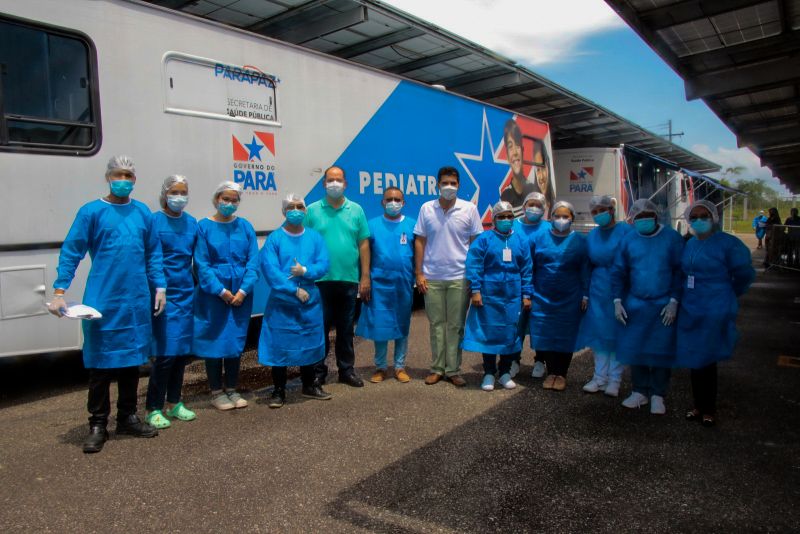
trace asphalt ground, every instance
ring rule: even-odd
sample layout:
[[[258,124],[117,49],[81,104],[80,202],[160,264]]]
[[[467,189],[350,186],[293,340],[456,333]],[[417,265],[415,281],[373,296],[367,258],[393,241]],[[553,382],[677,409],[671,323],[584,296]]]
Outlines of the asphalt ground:
[[[751,291],[743,298],[739,322],[741,337],[734,359],[721,365],[718,425],[710,430],[682,419],[691,404],[688,371],[675,371],[665,416],[652,416],[647,409],[629,411],[618,404],[630,390],[627,373],[620,399],[582,393],[580,387],[591,375],[591,354],[579,353],[570,369],[568,389],[562,393],[542,390],[540,381],[529,377],[532,354],[526,349],[517,390],[481,392],[480,355],[465,352],[464,369],[469,386],[460,390],[447,383],[423,385],[429,361],[428,326],[423,310],[414,312],[408,362],[413,381],[403,385],[392,379],[358,389],[335,383],[325,387],[335,396],[329,403],[302,399],[295,387],[283,409],[271,410],[265,405],[270,375],[247,354],[242,381],[252,405],[246,409],[222,413],[210,408],[201,361],[189,366],[185,402],[199,413],[196,422],[177,422],[152,440],[113,436],[101,453],[87,456],[80,451],[86,430],[85,375],[75,357],[0,362],[0,532],[585,532],[796,532],[800,523],[800,368],[779,365],[780,356],[800,357],[800,273],[761,270]],[[356,347],[358,372],[366,379],[371,374],[371,343],[359,342]]]

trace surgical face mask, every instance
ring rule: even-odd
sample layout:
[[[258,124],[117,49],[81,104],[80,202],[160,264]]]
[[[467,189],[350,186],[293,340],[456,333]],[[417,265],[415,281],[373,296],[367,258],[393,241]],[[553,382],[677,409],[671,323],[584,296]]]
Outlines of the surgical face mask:
[[[299,225],[303,223],[306,213],[301,210],[295,209],[287,211],[286,215],[286,219],[289,224],[294,225]]]
[[[440,187],[440,197],[446,200],[452,200],[456,197],[458,189],[456,186],[447,185]]]
[[[394,201],[390,201],[385,204],[384,208],[387,215],[391,217],[395,217],[399,215],[401,211],[403,206],[403,202]]]
[[[504,233],[508,233],[512,228],[513,220],[505,219],[499,219],[495,221],[495,227],[499,232]]]
[[[338,199],[342,197],[344,193],[344,185],[342,182],[335,181],[329,182],[325,185],[327,196],[333,199]]]
[[[221,214],[226,217],[230,216],[237,211],[239,205],[225,202],[220,202],[218,205],[218,209]]]
[[[110,186],[110,190],[113,195],[119,197],[128,197],[132,191],[135,183],[131,180],[121,179],[123,180],[113,180],[109,182]]]
[[[530,222],[536,222],[540,221],[544,213],[544,209],[537,207],[531,207],[525,209],[525,215],[526,219]]]
[[[604,227],[608,225],[612,220],[610,212],[602,212],[595,215],[593,217],[594,222],[600,226],[600,227]]]
[[[651,233],[655,231],[656,227],[656,218],[643,218],[641,219],[634,219],[634,225],[635,229],[641,234],[646,235]]]
[[[170,210],[174,212],[180,212],[184,209],[188,202],[188,196],[184,195],[167,195],[166,199],[166,203]]]
[[[552,224],[555,229],[560,232],[564,232],[570,229],[572,222],[570,218],[566,217],[558,217],[553,220]]]
[[[712,230],[713,224],[711,220],[707,219],[698,219],[691,221],[690,225],[695,235],[702,235],[706,234]]]

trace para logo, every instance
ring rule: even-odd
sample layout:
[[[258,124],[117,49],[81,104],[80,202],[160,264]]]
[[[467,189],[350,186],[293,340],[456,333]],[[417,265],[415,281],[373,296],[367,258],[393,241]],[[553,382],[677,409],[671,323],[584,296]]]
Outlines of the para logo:
[[[593,193],[593,185],[592,183],[594,179],[593,175],[594,167],[581,167],[578,172],[570,171],[570,176],[569,189],[570,193]]]
[[[243,142],[232,134],[233,181],[242,185],[245,192],[277,194],[275,170],[275,139],[273,133],[253,131],[249,140]]]

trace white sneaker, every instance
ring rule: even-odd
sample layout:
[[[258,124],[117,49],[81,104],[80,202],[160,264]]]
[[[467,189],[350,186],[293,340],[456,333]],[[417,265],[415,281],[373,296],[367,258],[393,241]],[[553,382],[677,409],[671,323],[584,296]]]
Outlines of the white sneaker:
[[[498,382],[506,389],[513,389],[517,387],[516,383],[512,379],[511,374],[504,374],[499,377]]]
[[[666,413],[666,409],[663,397],[657,395],[653,395],[650,400],[651,400],[650,413],[656,415],[663,415]]]
[[[212,396],[211,405],[219,410],[224,411],[231,410],[235,408],[235,404],[231,400],[223,391]]]
[[[619,382],[609,382],[605,387],[604,394],[611,397],[618,397],[619,394],[620,384]]]
[[[495,376],[488,374],[484,376],[482,383],[481,389],[485,391],[493,391],[495,387]]]
[[[648,404],[648,400],[645,396],[640,393],[636,392],[632,392],[631,395],[622,402],[622,405],[627,408],[634,409],[639,408]]]
[[[532,378],[541,378],[545,376],[546,372],[546,365],[542,362],[537,361],[534,365],[531,374]]]
[[[519,364],[516,360],[512,362],[510,372],[510,377],[513,378],[517,375],[520,369],[520,365]]]
[[[248,401],[243,398],[236,390],[229,392],[228,391],[227,395],[230,400],[233,404],[235,408],[244,408],[248,406]]]
[[[599,381],[595,377],[583,386],[583,391],[589,393],[596,393],[605,389],[606,384]]]

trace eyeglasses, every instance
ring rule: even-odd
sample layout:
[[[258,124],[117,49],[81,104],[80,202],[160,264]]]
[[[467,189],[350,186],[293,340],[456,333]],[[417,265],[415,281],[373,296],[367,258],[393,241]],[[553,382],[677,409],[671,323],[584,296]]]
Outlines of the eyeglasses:
[[[514,218],[513,214],[505,214],[501,215],[497,215],[496,219],[501,220],[513,220]]]
[[[707,215],[702,215],[698,216],[690,216],[689,221],[690,219],[690,222],[701,220],[707,221],[711,219],[711,217]]]

